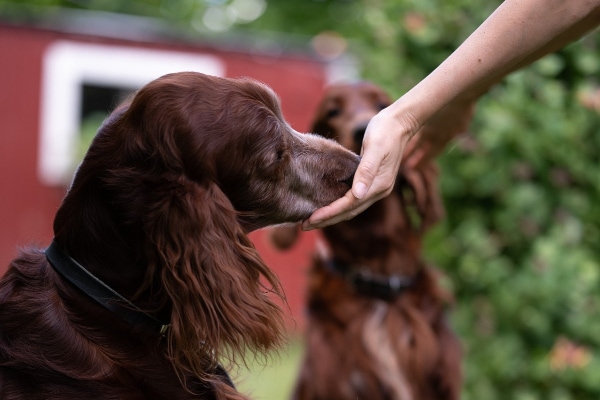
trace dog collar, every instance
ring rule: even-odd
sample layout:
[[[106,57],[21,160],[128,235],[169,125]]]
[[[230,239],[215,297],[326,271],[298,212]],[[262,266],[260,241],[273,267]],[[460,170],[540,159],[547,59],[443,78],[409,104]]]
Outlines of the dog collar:
[[[53,241],[49,247],[45,250],[45,254],[50,264],[60,275],[87,295],[108,310],[116,314],[129,324],[157,333],[161,336],[165,336],[170,325],[163,323],[154,317],[144,311],[129,301],[98,278],[75,260],[60,250],[57,244]]]
[[[75,260],[60,250],[54,240],[49,247],[45,250],[45,254],[51,266],[64,278],[85,293],[85,294],[110,311],[120,316],[125,322],[159,334],[163,338],[171,325],[165,324],[136,306],[95,276]],[[218,363],[215,370],[216,375],[220,376],[229,387],[236,388],[225,369]]]
[[[383,275],[374,273],[365,268],[350,268],[347,264],[335,259],[331,259],[325,262],[329,270],[344,277],[357,293],[365,296],[379,298],[387,301],[391,301],[400,295],[414,284],[417,279],[418,275],[411,277],[395,274],[389,275]]]

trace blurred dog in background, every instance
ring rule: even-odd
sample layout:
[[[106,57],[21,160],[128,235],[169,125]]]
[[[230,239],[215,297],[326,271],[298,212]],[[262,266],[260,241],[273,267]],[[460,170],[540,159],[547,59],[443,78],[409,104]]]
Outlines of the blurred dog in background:
[[[318,246],[310,273],[308,292],[308,320],[305,341],[306,351],[293,397],[297,400],[335,399],[408,400],[453,400],[459,398],[461,382],[461,348],[446,320],[445,311],[452,302],[452,296],[439,286],[439,273],[426,264],[420,252],[425,231],[443,217],[444,211],[437,185],[437,168],[432,160],[421,160],[418,169],[401,168],[393,192],[353,219],[323,229],[324,244]],[[328,88],[317,110],[311,132],[333,139],[354,152],[359,153],[368,122],[378,112],[390,104],[390,98],[380,87],[367,82],[333,85]],[[293,245],[299,233],[299,227],[283,226],[273,229],[271,237],[277,248],[285,249]]]

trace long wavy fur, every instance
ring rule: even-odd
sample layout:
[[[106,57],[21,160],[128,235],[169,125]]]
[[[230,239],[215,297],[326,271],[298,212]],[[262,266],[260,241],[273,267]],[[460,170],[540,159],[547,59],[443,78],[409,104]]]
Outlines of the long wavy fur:
[[[147,257],[145,278],[136,293],[136,297],[151,289],[155,305],[169,308],[168,355],[182,379],[189,375],[221,383],[207,371],[213,371],[217,361],[226,358],[233,364],[239,364],[248,352],[263,353],[282,344],[284,326],[280,309],[273,300],[273,296],[284,300],[283,292],[277,277],[264,263],[238,221],[238,214],[207,168],[202,180],[193,180],[186,175],[177,135],[170,131],[178,128],[171,123],[162,126],[135,122],[135,114],[141,111],[133,103],[128,111],[129,128],[142,127],[139,133],[131,132],[126,143],[128,158],[137,154],[148,157],[147,163],[156,163],[154,168],[144,170],[129,168],[112,168],[103,181],[110,192],[114,189],[115,202],[123,207],[131,221],[144,221],[141,230],[145,234],[143,254]],[[118,120],[114,126],[107,122],[105,129],[125,129]],[[129,204],[138,204],[144,208],[133,209]],[[153,112],[145,109],[143,115]],[[142,132],[145,126],[151,132]],[[167,130],[157,134],[156,129]],[[156,149],[153,155],[148,148]]]
[[[212,370],[215,365],[205,366],[206,354],[213,354],[212,363],[221,358],[225,349],[231,352],[232,362],[241,359],[248,350],[266,351],[280,343],[283,327],[279,309],[267,294],[273,292],[283,297],[278,279],[261,260],[254,247],[236,220],[236,213],[228,199],[214,183],[202,188],[188,182],[183,193],[172,196],[168,205],[161,201],[147,220],[146,231],[153,248],[147,250],[156,256],[148,265],[148,287],[158,277],[171,304],[169,343],[169,354],[175,364],[183,371],[206,378],[206,371]],[[260,277],[264,277],[270,287],[263,286]]]

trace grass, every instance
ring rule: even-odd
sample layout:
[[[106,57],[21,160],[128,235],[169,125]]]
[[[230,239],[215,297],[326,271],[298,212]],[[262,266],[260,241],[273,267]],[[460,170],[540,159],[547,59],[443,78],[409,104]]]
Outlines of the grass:
[[[248,364],[249,370],[241,369],[234,376],[234,381],[238,390],[243,393],[249,395],[255,400],[280,400],[289,399],[296,380],[299,366],[302,356],[302,344],[301,340],[290,340],[289,345],[278,353],[272,355],[266,363],[258,360]]]

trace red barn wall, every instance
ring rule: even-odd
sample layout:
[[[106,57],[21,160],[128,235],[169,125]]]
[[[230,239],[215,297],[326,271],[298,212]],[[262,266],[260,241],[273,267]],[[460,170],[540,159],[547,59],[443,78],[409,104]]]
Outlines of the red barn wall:
[[[18,248],[32,244],[46,247],[52,237],[52,223],[54,214],[65,192],[65,187],[44,185],[37,176],[38,144],[40,128],[40,103],[42,68],[42,58],[45,50],[49,45],[58,40],[188,52],[216,56],[225,64],[227,77],[249,76],[264,82],[273,88],[281,98],[284,115],[294,128],[300,131],[306,130],[326,79],[325,67],[321,62],[306,56],[276,56],[238,51],[227,51],[214,47],[173,42],[151,43],[65,33],[60,31],[0,25],[0,172],[0,275],[4,273],[11,259],[17,254]],[[266,230],[252,233],[252,238],[265,260],[278,274],[284,286],[293,319],[291,327],[302,327],[306,267],[316,239],[316,233],[303,234],[301,241],[289,252],[283,254],[274,250],[268,241]]]

